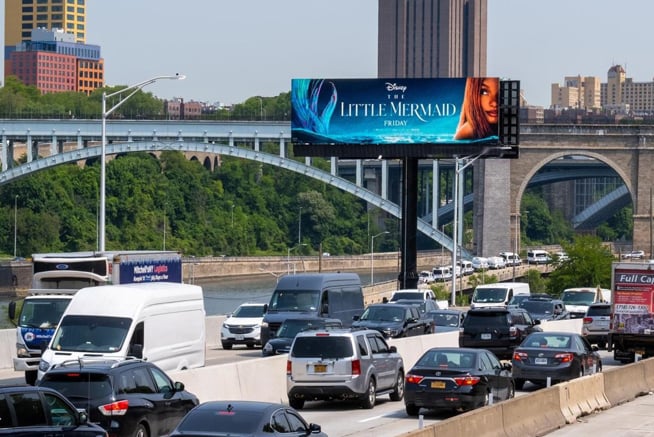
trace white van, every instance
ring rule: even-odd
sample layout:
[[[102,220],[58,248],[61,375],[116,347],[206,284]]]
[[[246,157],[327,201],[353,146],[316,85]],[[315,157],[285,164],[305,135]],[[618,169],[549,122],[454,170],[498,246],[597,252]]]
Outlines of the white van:
[[[547,251],[543,250],[534,249],[527,252],[527,264],[546,264],[552,261],[550,254]]]
[[[491,284],[485,284],[477,286],[473,293],[470,306],[471,308],[492,307],[506,307],[511,299],[516,295],[530,295],[530,288],[528,283],[514,282],[502,282]]]
[[[202,367],[205,363],[205,312],[202,288],[194,285],[175,283],[159,282],[153,283],[110,285],[83,288],[76,293],[65,311],[48,347],[43,353],[39,365],[38,379],[54,365],[66,361],[97,357],[113,359],[123,359],[129,356],[151,361],[165,371],[170,371]]]

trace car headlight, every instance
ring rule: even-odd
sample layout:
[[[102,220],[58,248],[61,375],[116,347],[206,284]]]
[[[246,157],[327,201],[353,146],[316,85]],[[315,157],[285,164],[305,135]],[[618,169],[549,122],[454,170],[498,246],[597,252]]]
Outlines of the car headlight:
[[[44,360],[40,360],[39,365],[39,370],[43,372],[47,372],[50,366],[48,362]]]
[[[26,346],[24,344],[20,343],[16,343],[17,357],[26,358],[30,357],[29,351],[28,351]]]

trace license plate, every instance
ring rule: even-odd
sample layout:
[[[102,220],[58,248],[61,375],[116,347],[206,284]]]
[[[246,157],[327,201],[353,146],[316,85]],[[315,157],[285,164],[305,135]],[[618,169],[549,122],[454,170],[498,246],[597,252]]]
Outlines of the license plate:
[[[548,361],[547,358],[535,358],[535,364],[540,365],[546,365]]]
[[[431,388],[438,389],[444,389],[445,387],[445,382],[443,381],[432,381],[431,384]]]
[[[240,341],[244,340],[244,336],[242,335],[236,335],[235,337],[237,341]]]
[[[482,333],[481,335],[481,339],[484,340],[490,340],[492,338],[492,334],[490,333]]]
[[[323,364],[318,364],[314,365],[314,372],[317,373],[325,373],[327,370],[327,365]]]

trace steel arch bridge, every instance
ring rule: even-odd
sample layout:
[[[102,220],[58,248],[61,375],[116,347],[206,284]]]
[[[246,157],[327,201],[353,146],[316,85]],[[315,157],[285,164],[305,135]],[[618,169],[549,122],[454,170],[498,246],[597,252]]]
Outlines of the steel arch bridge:
[[[180,142],[145,141],[135,142],[110,143],[106,145],[106,155],[116,155],[137,152],[143,152],[150,153],[164,151],[179,151],[191,156],[195,153],[205,155],[228,156],[255,161],[285,169],[307,176],[336,187],[361,199],[395,217],[401,218],[401,210],[398,205],[348,180],[303,163],[277,155],[230,145],[225,145],[201,142]],[[58,165],[101,157],[102,146],[92,146],[64,152],[31,161],[6,170],[0,173],[0,186],[29,175],[34,172],[44,170]],[[425,235],[449,250],[453,249],[453,241],[448,236],[433,228],[429,222],[419,218],[417,226],[419,231]],[[471,254],[463,250],[464,257],[471,258]]]

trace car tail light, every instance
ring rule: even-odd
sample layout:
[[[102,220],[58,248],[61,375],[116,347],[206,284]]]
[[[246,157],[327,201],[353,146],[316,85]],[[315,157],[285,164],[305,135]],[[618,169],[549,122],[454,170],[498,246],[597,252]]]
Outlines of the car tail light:
[[[351,365],[352,371],[352,375],[360,375],[361,373],[361,364],[360,360],[356,359],[358,360],[353,360]]]
[[[454,379],[455,383],[459,386],[470,386],[475,385],[480,382],[481,377],[467,375],[463,377],[455,377]]]
[[[287,360],[286,370],[286,374],[289,375],[293,374],[292,373],[292,364],[290,360]]]
[[[593,318],[591,317],[584,317],[583,320],[583,324],[589,324],[593,322]]]
[[[556,354],[554,358],[559,360],[559,361],[563,363],[570,362],[573,360],[574,356],[572,353],[558,353],[560,354]]]
[[[513,359],[517,361],[526,361],[528,357],[528,354],[524,352],[514,352]]]
[[[419,384],[424,378],[424,376],[419,375],[407,374],[405,378],[405,382],[415,384]]]
[[[122,400],[111,403],[97,407],[103,415],[108,416],[120,416],[125,415],[128,409],[129,404],[129,400]]]

